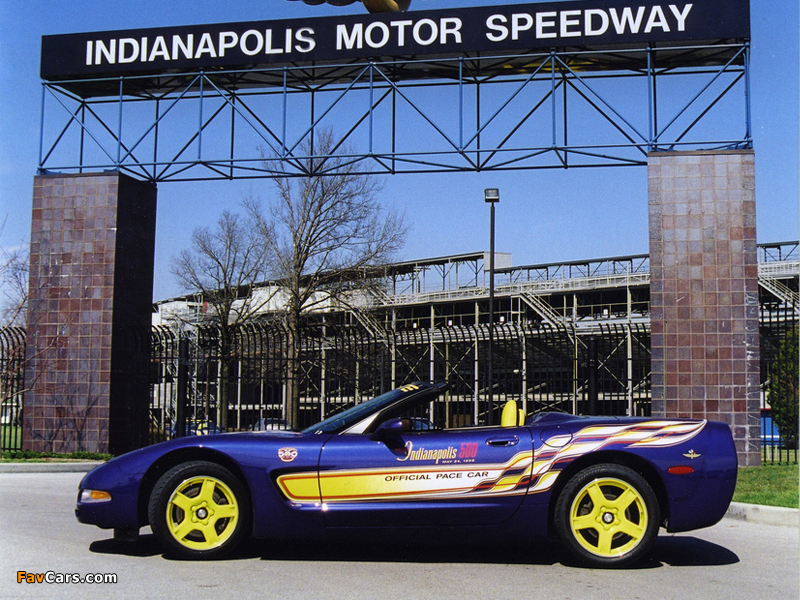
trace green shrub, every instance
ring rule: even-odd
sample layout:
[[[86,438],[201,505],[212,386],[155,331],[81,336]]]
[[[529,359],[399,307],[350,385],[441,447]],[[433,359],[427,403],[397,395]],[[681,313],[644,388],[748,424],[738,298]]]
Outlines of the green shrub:
[[[797,327],[788,333],[780,345],[775,359],[770,368],[770,379],[768,387],[772,418],[786,446],[790,448],[797,448],[798,439],[798,332]]]

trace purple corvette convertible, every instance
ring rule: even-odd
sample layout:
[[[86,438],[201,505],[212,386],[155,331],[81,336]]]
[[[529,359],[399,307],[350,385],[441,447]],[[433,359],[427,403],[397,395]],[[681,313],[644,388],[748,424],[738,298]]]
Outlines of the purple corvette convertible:
[[[391,531],[392,538],[467,534],[470,539],[536,539],[553,535],[581,562],[595,566],[622,566],[645,556],[662,526],[673,533],[711,526],[724,516],[734,491],[738,463],[729,427],[710,421],[575,416],[543,412],[526,420],[513,401],[505,405],[501,424],[452,429],[435,426],[434,400],[446,391],[446,384],[413,383],[354,406],[300,432],[278,431],[237,433],[177,439],[123,455],[89,472],[81,481],[76,514],[80,522],[113,529],[119,539],[136,539],[139,529],[148,525],[169,554],[192,558],[219,558],[247,538],[319,539]]]

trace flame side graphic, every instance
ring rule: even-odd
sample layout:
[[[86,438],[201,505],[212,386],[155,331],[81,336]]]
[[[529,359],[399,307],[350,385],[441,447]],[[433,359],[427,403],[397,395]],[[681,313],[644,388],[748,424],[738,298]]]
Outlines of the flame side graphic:
[[[652,421],[630,425],[616,426],[592,426],[582,429],[574,435],[572,441],[559,448],[552,448],[544,446],[537,456],[532,471],[533,483],[530,489],[530,493],[540,493],[550,489],[561,471],[555,468],[560,464],[569,463],[579,456],[616,446],[635,448],[663,448],[681,444],[691,440],[703,430],[707,420],[690,422]]]
[[[533,451],[519,452],[504,463],[475,464],[423,465],[294,473],[281,476],[276,481],[288,500],[299,504],[377,501],[422,500],[518,495],[529,493],[541,493],[551,489],[561,471],[560,467],[583,455],[612,447],[643,448],[663,448],[684,443],[698,435],[706,425],[706,421],[683,422],[661,421],[650,421],[629,425],[586,427],[573,435],[572,440],[557,448],[542,446],[534,460]]]

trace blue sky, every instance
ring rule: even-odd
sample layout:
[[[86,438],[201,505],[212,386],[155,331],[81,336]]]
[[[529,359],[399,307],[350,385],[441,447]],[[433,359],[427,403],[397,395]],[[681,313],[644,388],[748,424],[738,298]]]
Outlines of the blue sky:
[[[511,252],[517,265],[644,253],[648,252],[646,169],[638,167],[498,173],[384,176],[383,201],[404,210],[410,229],[407,243],[399,259],[406,260],[486,250],[488,246],[488,209],[483,201],[484,187],[500,187],[501,201],[497,208],[497,251]],[[41,88],[38,76],[41,35],[175,25],[275,19],[363,12],[358,3],[346,8],[316,7],[285,0],[192,1],[164,0],[0,0],[0,224],[0,247],[9,248],[29,242],[32,185],[38,158]],[[752,118],[756,163],[758,238],[761,243],[798,239],[798,213],[798,3],[793,0],[751,0],[752,60]],[[255,192],[266,198],[270,192],[269,182],[162,183],[159,188],[156,254],[155,300],[181,293],[170,272],[171,259],[188,244],[194,228],[213,224],[223,209],[235,208],[242,195]],[[412,9],[519,3],[510,1],[413,0]]]

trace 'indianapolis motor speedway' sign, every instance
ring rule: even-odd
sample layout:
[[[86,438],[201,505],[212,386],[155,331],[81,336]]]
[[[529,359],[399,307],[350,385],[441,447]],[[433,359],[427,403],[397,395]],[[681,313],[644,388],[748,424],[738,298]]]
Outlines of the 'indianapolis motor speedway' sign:
[[[650,43],[684,43],[688,42],[750,38],[749,0],[695,0],[691,2],[664,0],[576,0],[400,13],[217,24],[46,36],[42,38],[41,77],[46,81],[221,68],[247,68],[291,63],[326,62],[369,57],[441,55],[487,52],[495,54],[560,47],[640,45]]]

